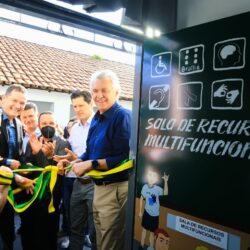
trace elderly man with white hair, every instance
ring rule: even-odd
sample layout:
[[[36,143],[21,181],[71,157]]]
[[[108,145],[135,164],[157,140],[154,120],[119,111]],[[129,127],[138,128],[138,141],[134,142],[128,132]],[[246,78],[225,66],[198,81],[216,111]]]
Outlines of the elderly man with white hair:
[[[109,70],[95,72],[92,76],[90,84],[92,96],[98,110],[93,118],[88,135],[86,152],[80,157],[82,161],[76,161],[72,163],[72,168],[76,175],[81,176],[91,170],[97,170],[106,171],[115,167],[129,157],[129,144],[131,125],[131,115],[130,111],[124,108],[117,103],[120,91],[120,86],[119,81],[115,73]],[[94,221],[96,229],[97,245],[99,250],[119,250],[123,249],[125,244],[124,240],[125,232],[125,214],[127,201],[128,181],[128,172],[124,171],[114,175],[105,177],[104,179],[95,180],[95,188],[93,204]]]

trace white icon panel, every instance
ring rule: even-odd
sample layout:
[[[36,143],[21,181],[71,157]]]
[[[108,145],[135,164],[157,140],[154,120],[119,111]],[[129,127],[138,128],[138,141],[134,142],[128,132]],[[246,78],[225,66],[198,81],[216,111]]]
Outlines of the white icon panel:
[[[204,70],[204,46],[203,44],[199,44],[194,46],[183,48],[179,51],[179,73],[182,75],[191,74],[201,72]]]
[[[200,110],[202,107],[202,99],[203,83],[201,82],[189,82],[185,83],[178,85],[177,100],[177,107],[178,109],[195,110]]]
[[[166,85],[155,85],[150,87],[149,94],[149,110],[165,110],[169,108],[170,104],[170,86],[165,84]]]
[[[154,78],[159,77],[163,77],[171,75],[171,69],[172,53],[170,52],[161,52],[163,53],[156,54],[152,56],[151,61],[151,77]]]
[[[244,85],[243,79],[223,79],[225,80],[220,80],[212,82],[211,101],[211,105],[212,109],[229,110],[238,110],[242,108],[243,106],[243,83]]]
[[[214,45],[213,63],[213,67],[215,71],[225,70],[238,69],[243,68],[245,65],[245,54],[246,42],[246,38],[242,37],[238,38],[235,38],[222,41],[219,42]]]

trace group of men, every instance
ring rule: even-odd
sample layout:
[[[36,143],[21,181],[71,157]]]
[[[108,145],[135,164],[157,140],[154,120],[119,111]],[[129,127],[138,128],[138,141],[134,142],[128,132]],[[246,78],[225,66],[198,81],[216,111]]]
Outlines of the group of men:
[[[21,213],[21,238],[23,250],[46,249],[57,250],[57,236],[59,221],[59,206],[62,196],[66,213],[70,226],[70,241],[69,250],[82,250],[84,241],[83,235],[87,225],[93,249],[103,250],[112,249],[116,250],[124,249],[125,218],[128,184],[128,170],[99,179],[92,179],[84,175],[91,170],[107,171],[114,168],[129,157],[129,144],[131,124],[131,113],[117,103],[120,91],[120,85],[116,74],[109,70],[93,73],[90,83],[91,94],[87,91],[77,91],[72,93],[71,99],[78,121],[73,127],[70,134],[69,140],[65,140],[56,134],[57,125],[54,114],[50,112],[44,112],[39,115],[35,105],[27,102],[27,92],[25,88],[19,85],[10,85],[2,99],[2,105],[0,135],[0,165],[4,165],[2,171],[7,168],[11,171],[25,165],[44,167],[57,164],[59,169],[71,165],[73,169],[62,177],[63,171],[59,171],[53,193],[46,192],[41,200],[36,200],[25,212]],[[13,250],[14,232],[14,210],[7,202],[0,216],[0,233],[4,250]],[[21,186],[24,181],[27,190],[31,193],[34,187],[31,181],[27,186],[29,179],[37,178],[38,172],[21,176],[15,174],[16,184]],[[49,214],[48,207],[51,199],[52,195],[55,212]],[[27,199],[33,194],[21,193],[19,200]],[[97,112],[93,114],[93,100],[97,108]],[[6,188],[0,186],[0,194],[5,192]],[[19,116],[24,126],[19,122]],[[23,139],[23,127],[25,134]]]

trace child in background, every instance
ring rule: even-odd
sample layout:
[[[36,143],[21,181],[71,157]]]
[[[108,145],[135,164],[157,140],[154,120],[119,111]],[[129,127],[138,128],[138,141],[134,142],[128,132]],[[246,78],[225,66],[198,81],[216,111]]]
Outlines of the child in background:
[[[169,175],[163,174],[162,178],[164,181],[164,188],[160,187],[161,186],[156,185],[160,179],[160,175],[156,168],[151,167],[153,166],[148,166],[146,171],[146,175],[147,183],[143,187],[141,191],[140,203],[139,210],[139,217],[142,218],[142,224],[141,222],[142,227],[141,244],[140,249],[143,249],[145,241],[147,231],[149,231],[150,235],[149,237],[150,247],[154,248],[154,232],[159,226],[159,219],[160,209],[159,196],[168,195],[168,183]],[[143,204],[143,200],[145,200],[144,212],[142,213]]]

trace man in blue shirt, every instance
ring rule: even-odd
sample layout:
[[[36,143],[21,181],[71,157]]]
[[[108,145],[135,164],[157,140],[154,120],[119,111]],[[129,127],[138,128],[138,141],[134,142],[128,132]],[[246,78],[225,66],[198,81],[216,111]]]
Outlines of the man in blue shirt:
[[[80,157],[81,161],[76,161],[72,163],[72,169],[79,177],[92,169],[106,171],[115,167],[120,163],[129,158],[129,144],[131,125],[131,115],[130,111],[123,108],[117,102],[120,91],[120,85],[117,76],[111,70],[105,70],[94,73],[91,80],[91,87],[92,97],[98,110],[93,119],[90,128],[87,141],[87,148],[85,153]],[[95,188],[93,204],[93,209],[94,221],[96,229],[97,245],[99,250],[119,250],[123,249],[125,244],[124,240],[125,232],[125,216],[127,199],[128,183],[128,172],[124,171],[101,180],[95,180]]]
[[[27,97],[27,91],[22,85],[13,84],[8,87],[5,94],[2,98],[2,110],[0,116],[0,165],[5,165],[12,169],[17,169],[21,164],[24,160],[22,146],[23,132],[21,122],[16,118],[24,108],[26,103]],[[0,217],[0,236],[2,237],[4,248],[9,250],[13,249],[14,235],[14,211],[12,207],[7,203],[4,208]]]

